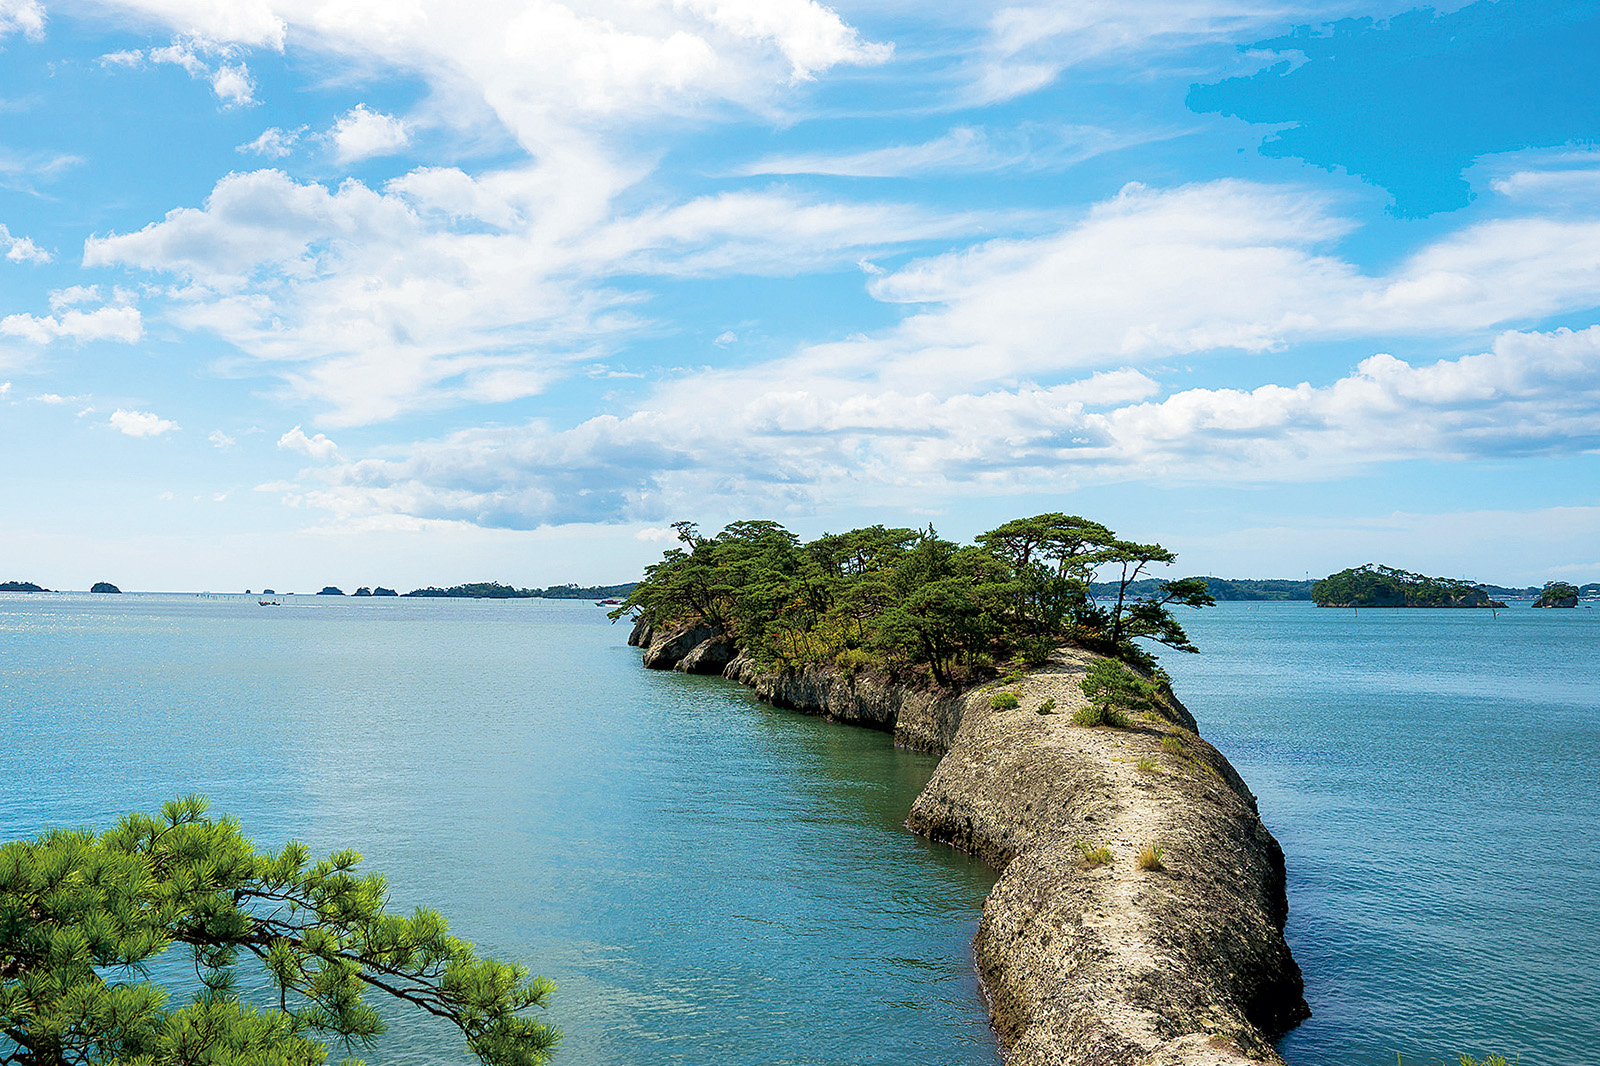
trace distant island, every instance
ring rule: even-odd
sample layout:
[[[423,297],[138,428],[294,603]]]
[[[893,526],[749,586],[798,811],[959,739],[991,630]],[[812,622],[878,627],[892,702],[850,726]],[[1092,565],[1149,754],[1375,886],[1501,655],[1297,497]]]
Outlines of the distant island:
[[[1579,601],[1580,589],[1566,582],[1551,582],[1545,586],[1532,606],[1536,608],[1575,608]]]
[[[447,588],[429,587],[404,593],[405,597],[444,598],[517,599],[524,598],[579,599],[619,598],[627,595],[635,588],[636,583],[605,586],[580,586],[573,584],[554,586],[545,589],[517,588],[496,582],[481,582],[458,585]]]
[[[13,592],[36,593],[49,592],[49,590],[31,582],[11,581],[0,582],[0,592]]]
[[[1311,601],[1312,582],[1308,580],[1276,579],[1226,579],[1207,576],[1201,579],[1205,582],[1207,592],[1217,601]],[[1156,594],[1166,581],[1158,577],[1132,582],[1127,588],[1127,594],[1139,598],[1146,598]],[[1090,585],[1091,594],[1098,599],[1117,596],[1118,584],[1095,582]]]
[[[113,594],[122,594],[120,588],[109,582],[96,582],[90,589],[90,593]]]
[[[1321,607],[1503,608],[1506,603],[1495,599],[1481,586],[1459,579],[1431,577],[1377,564],[1369,563],[1360,567],[1343,570],[1315,583],[1311,590],[1311,599]]]
[[[329,585],[322,588],[317,594],[321,596],[344,596],[345,594],[338,587]]]

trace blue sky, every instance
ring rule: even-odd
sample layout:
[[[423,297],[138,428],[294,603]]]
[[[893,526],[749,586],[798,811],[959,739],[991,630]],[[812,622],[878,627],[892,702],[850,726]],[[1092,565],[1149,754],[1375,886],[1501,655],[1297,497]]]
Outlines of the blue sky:
[[[1432,8],[1243,0],[820,4],[809,0],[622,0],[397,4],[375,0],[0,0],[0,576],[68,588],[215,589],[627,580],[666,546],[671,521],[774,517],[806,536],[862,523],[930,524],[959,539],[1043,509],[1080,513],[1179,552],[1181,573],[1312,577],[1367,561],[1513,584],[1600,577],[1600,4],[1491,0]]]

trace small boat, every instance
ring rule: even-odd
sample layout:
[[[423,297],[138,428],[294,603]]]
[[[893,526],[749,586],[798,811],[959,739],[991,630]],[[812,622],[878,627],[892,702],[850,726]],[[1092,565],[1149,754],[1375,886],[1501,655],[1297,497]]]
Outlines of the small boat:
[[[596,606],[612,606],[621,605],[624,601],[614,598],[608,598],[596,601]]]
[[[281,601],[276,599],[260,599],[257,603],[261,606],[277,606],[281,604]]]

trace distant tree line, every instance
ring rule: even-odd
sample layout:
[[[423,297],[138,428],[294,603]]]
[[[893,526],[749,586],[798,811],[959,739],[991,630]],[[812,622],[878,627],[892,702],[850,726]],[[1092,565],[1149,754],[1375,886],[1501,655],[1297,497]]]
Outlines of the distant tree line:
[[[628,595],[635,587],[636,583],[604,586],[581,586],[569,583],[541,589],[513,587],[495,582],[480,582],[452,586],[448,588],[429,587],[404,593],[406,597],[508,599],[529,598],[580,599],[615,598]]]
[[[1309,580],[1275,579],[1226,579],[1207,576],[1199,579],[1204,582],[1207,591],[1216,601],[1310,601],[1313,582]],[[1162,583],[1161,579],[1143,579],[1130,586],[1128,592],[1133,595],[1143,597],[1154,595]],[[1110,583],[1095,582],[1091,587],[1093,594],[1101,597],[1115,594],[1116,586]]]
[[[740,651],[771,668],[831,662],[851,670],[871,665],[899,674],[924,672],[939,684],[952,685],[983,676],[1009,660],[1038,665],[1061,643],[1075,643],[1151,669],[1155,661],[1142,640],[1184,651],[1196,650],[1172,612],[1173,606],[1209,607],[1214,601],[1201,578],[1160,581],[1145,595],[1131,591],[1154,566],[1170,564],[1175,556],[1160,545],[1125,541],[1105,526],[1080,517],[1051,513],[1006,522],[966,546],[940,537],[933,529],[867,527],[803,542],[775,521],[739,521],[714,536],[703,536],[693,522],[676,523],[680,544],[652,566],[613,617],[636,611],[656,627],[703,623],[726,635]]]

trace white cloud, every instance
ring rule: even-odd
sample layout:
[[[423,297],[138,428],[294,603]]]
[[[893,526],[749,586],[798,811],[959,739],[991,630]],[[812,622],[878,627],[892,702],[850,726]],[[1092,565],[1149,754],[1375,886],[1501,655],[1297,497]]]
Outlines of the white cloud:
[[[247,152],[270,158],[284,158],[291,154],[294,146],[305,132],[306,127],[302,126],[294,130],[286,131],[278,127],[270,127],[264,131],[254,140],[236,147],[236,151],[243,153]]]
[[[323,434],[319,433],[309,438],[298,425],[283,435],[278,442],[278,448],[299,452],[319,462],[327,462],[338,458],[339,454],[338,446]]]
[[[0,396],[5,396],[9,394],[13,387],[11,381],[6,381],[4,382],[0,382]]]
[[[246,65],[237,59],[240,49],[240,42],[186,31],[170,45],[146,50],[126,50],[102,55],[100,61],[103,68],[124,67],[137,70],[146,64],[173,65],[183,69],[194,79],[207,81],[220,102],[229,109],[247,106],[254,103],[254,82]]]
[[[941,394],[854,385],[823,377],[798,381],[770,370],[764,383],[744,374],[711,373],[665,387],[646,406],[627,415],[603,415],[561,432],[540,424],[469,431],[412,446],[401,459],[347,461],[322,472],[323,486],[297,491],[298,502],[342,515],[393,514],[521,528],[572,521],[658,521],[688,509],[780,512],[852,505],[906,506],[952,497],[1069,491],[1087,483],[1114,481],[1271,483],[1343,476],[1377,464],[1405,460],[1478,460],[1533,455],[1569,455],[1600,450],[1600,327],[1578,332],[1505,333],[1485,353],[1418,366],[1378,354],[1330,384],[1265,385],[1255,389],[1191,389],[1165,395],[1156,381],[1137,370],[1106,372],[1062,385]]]
[[[125,435],[138,438],[153,437],[180,429],[177,423],[160,417],[152,413],[118,408],[109,418],[108,424]]]
[[[975,103],[989,103],[1022,95],[1050,85],[1066,69],[1119,55],[1149,55],[1175,51],[1203,42],[1248,40],[1266,30],[1293,25],[1295,20],[1330,20],[1357,10],[1353,3],[1333,2],[1250,0],[1078,0],[1070,5],[1046,0],[1027,0],[999,8],[991,17],[973,64],[969,93]]]
[[[44,8],[35,0],[0,0],[0,38],[19,32],[32,39],[40,39],[43,35],[46,18]]]
[[[48,298],[52,311],[59,311],[64,308],[91,302],[100,302],[101,292],[99,285],[75,285],[52,291]]]
[[[33,397],[33,401],[50,405],[59,405],[64,403],[69,399],[58,394],[48,393],[44,393]]]
[[[326,136],[333,143],[336,156],[341,163],[349,163],[377,156],[393,154],[410,145],[411,137],[407,124],[393,116],[372,110],[364,104],[360,104],[338,119]]]
[[[224,450],[232,447],[236,444],[236,440],[232,437],[220,430],[216,430],[209,434],[207,439],[214,447]]]
[[[565,190],[566,174],[537,166],[472,178],[454,169],[424,168],[377,190],[351,180],[332,190],[272,170],[230,175],[219,182],[201,209],[181,208],[136,233],[90,238],[83,259],[87,266],[119,264],[175,274],[184,281],[173,318],[188,328],[210,329],[254,357],[279,365],[295,392],[333,404],[332,424],[386,420],[404,410],[450,402],[492,402],[532,395],[641,327],[634,295],[606,286],[612,275],[749,273],[787,275],[923,239],[970,233],[993,217],[941,216],[891,204],[847,204],[803,200],[783,190],[718,195],[614,219],[582,189]]]
[[[216,97],[229,107],[242,107],[254,102],[255,83],[244,64],[224,64],[212,73],[209,79]]]
[[[0,336],[15,336],[39,345],[45,345],[57,339],[69,339],[82,343],[102,340],[135,343],[143,336],[142,318],[138,309],[130,306],[106,306],[90,311],[70,310],[55,316],[39,316],[23,313],[9,315],[0,320]]]
[[[49,252],[38,247],[30,238],[13,236],[4,224],[0,224],[0,248],[5,249],[4,255],[7,260],[16,263],[30,262],[35,263],[49,263],[53,257]]]
[[[810,153],[770,156],[734,170],[739,175],[817,174],[847,177],[902,177],[963,171],[996,171],[1008,169],[1046,170],[1064,168],[1105,153],[1171,136],[1164,132],[1119,133],[1102,127],[1084,126],[1049,127],[1035,126],[996,132],[980,127],[960,126],[935,139],[918,144],[901,144],[848,153]]]
[[[738,336],[733,331],[724,331],[715,338],[713,343],[720,347],[727,347],[738,342]]]

